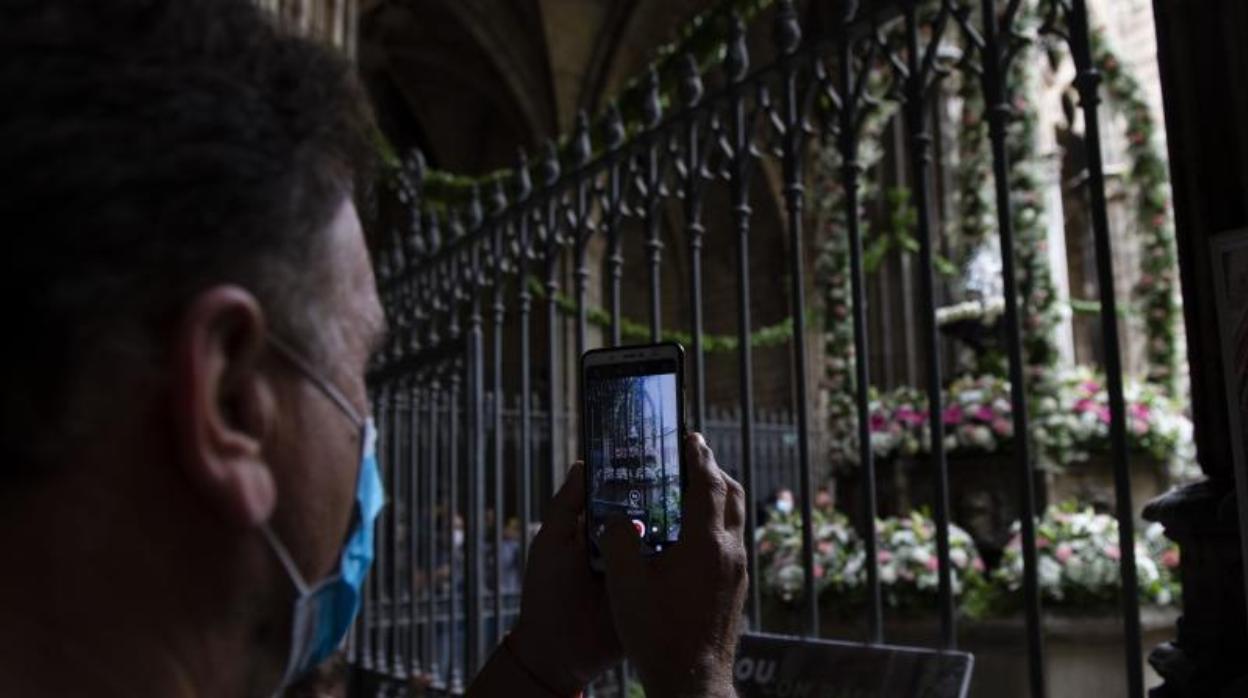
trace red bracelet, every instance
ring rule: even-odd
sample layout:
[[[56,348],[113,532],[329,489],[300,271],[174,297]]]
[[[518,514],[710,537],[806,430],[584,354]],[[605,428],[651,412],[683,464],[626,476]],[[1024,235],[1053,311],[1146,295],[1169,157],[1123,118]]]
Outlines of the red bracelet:
[[[566,694],[561,692],[550,685],[528,666],[510,646],[511,636],[509,632],[504,638],[501,644],[504,652],[509,655],[513,662],[520,667],[525,674],[536,684],[548,693],[559,698],[567,698]],[[582,698],[584,692],[578,691],[570,697],[573,698]]]

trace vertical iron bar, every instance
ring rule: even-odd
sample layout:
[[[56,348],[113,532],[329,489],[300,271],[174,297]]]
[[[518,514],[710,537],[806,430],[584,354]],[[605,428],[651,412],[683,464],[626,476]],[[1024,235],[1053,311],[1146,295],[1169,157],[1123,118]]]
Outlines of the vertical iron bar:
[[[493,364],[492,368],[493,384],[493,469],[494,473],[493,494],[494,521],[493,540],[493,633],[491,639],[492,646],[500,643],[504,634],[502,588],[502,533],[505,516],[504,479],[504,459],[505,443],[503,423],[504,396],[503,375],[503,335],[505,314],[504,257],[504,227],[500,224],[496,230],[494,238],[493,321]]]
[[[577,319],[575,339],[575,358],[577,362],[587,347],[587,312],[586,298],[589,275],[586,247],[591,230],[588,219],[590,214],[591,179],[582,170],[576,188],[574,209],[575,225],[573,230],[574,262],[573,278]],[[573,166],[581,169],[590,159],[589,127],[587,115],[583,109],[577,115],[575,132],[572,145]],[[581,389],[579,371],[575,371],[577,390]]]
[[[405,674],[405,665],[401,654],[400,593],[399,575],[400,561],[399,547],[400,515],[400,503],[402,499],[402,453],[404,437],[402,425],[406,422],[403,418],[404,378],[395,378],[390,391],[391,409],[389,424],[390,459],[389,468],[390,488],[387,501],[389,531],[388,566],[390,593],[390,603],[387,615],[389,624],[389,670],[392,677],[399,678]]]
[[[1015,463],[1020,479],[1021,540],[1024,564],[1023,571],[1029,685],[1032,698],[1043,698],[1045,694],[1044,656],[1035,525],[1035,471],[1031,451],[1029,416],[1018,299],[1018,286],[1009,175],[1010,166],[1007,147],[1007,126],[1011,113],[1005,82],[1008,67],[1004,63],[1006,52],[1000,42],[995,0],[982,0],[981,12],[984,24],[983,70],[982,83],[989,126],[1005,299],[1005,322],[1010,381]]]
[[[558,429],[558,413],[556,406],[559,401],[558,387],[561,369],[559,362],[559,333],[560,321],[557,297],[559,288],[557,243],[552,242],[547,261],[547,278],[545,288],[547,295],[548,353],[547,360],[549,373],[546,392],[547,414],[547,441],[548,439],[546,488],[543,499],[548,502],[557,489],[559,476],[557,451]]]
[[[608,172],[602,218],[607,242],[606,259],[610,316],[610,346],[619,346],[621,342],[621,290],[623,259],[621,252],[621,237],[620,224],[622,213],[622,194],[621,169],[625,167],[618,152],[624,141],[624,128],[618,106],[613,102],[608,106],[605,140],[606,149],[615,157]]]
[[[466,413],[468,430],[467,453],[469,458],[466,482],[467,507],[465,552],[466,572],[465,578],[467,647],[464,666],[464,677],[467,681],[480,668],[484,656],[482,598],[485,587],[482,562],[485,473],[484,394],[484,352],[480,248],[480,243],[473,245],[470,267],[472,273],[468,342],[467,400]]]
[[[684,177],[683,181],[684,213],[690,260],[690,297],[693,370],[693,429],[701,433],[705,427],[706,410],[705,399],[705,358],[703,344],[702,251],[705,228],[702,222],[702,186],[703,167],[701,148],[700,119],[691,116],[686,124]],[[690,53],[683,56],[682,88],[686,108],[693,111],[701,101],[703,86],[697,61]]]
[[[438,476],[443,455],[439,447],[442,439],[442,426],[439,419],[445,397],[441,387],[439,377],[435,375],[429,387],[429,402],[426,418],[426,425],[428,436],[426,454],[427,485],[425,491],[425,570],[424,583],[426,598],[425,652],[423,664],[431,686],[439,689],[442,685],[439,669],[438,645],[440,641],[437,631],[438,561],[436,552],[438,537],[437,495],[439,487]]]
[[[553,143],[548,141],[543,163],[547,201],[547,217],[545,223],[545,291],[547,296],[548,362],[547,401],[548,419],[547,426],[548,448],[546,487],[543,500],[548,502],[556,491],[559,474],[556,444],[558,436],[557,412],[560,369],[558,348],[560,319],[558,306],[560,246],[558,227],[559,199],[554,187],[559,175],[559,165],[557,152]]]
[[[956,647],[956,636],[949,551],[948,475],[944,441],[940,340],[936,319],[936,288],[933,258],[933,235],[929,202],[929,174],[931,137],[927,130],[927,115],[924,105],[927,89],[927,71],[923,70],[919,39],[917,0],[911,0],[906,4],[905,17],[908,50],[907,57],[909,72],[906,82],[905,119],[911,142],[911,166],[918,222],[917,230],[920,246],[920,272],[927,355],[927,386],[929,410],[930,460],[935,476],[935,511],[939,565],[939,606],[941,643],[944,648]],[[934,35],[929,41],[938,41],[940,37]]]
[[[646,184],[645,189],[644,217],[647,232],[646,245],[649,268],[649,291],[651,342],[661,342],[661,257],[663,246],[661,239],[660,214],[662,180],[659,150],[663,146],[657,135],[657,129],[662,117],[657,70],[652,66],[648,74],[646,95],[643,107],[643,124],[651,137],[645,145],[645,164],[643,176]]]
[[[806,622],[807,634],[811,637],[819,636],[819,617],[814,568],[814,545],[812,504],[813,492],[809,447],[809,418],[805,304],[805,266],[802,222],[804,203],[804,188],[801,163],[805,124],[797,84],[799,65],[794,59],[802,35],[792,0],[782,0],[776,14],[776,43],[781,55],[782,85],[781,121],[783,126],[782,159],[783,192],[786,210],[786,224],[790,245],[791,317],[794,327],[792,342],[795,375],[797,448],[800,505],[802,514],[802,561],[804,576]]]
[[[419,406],[423,406],[425,395],[421,386],[421,379],[417,378],[410,384],[409,397],[410,404],[408,417],[409,449],[407,462],[408,492],[407,521],[405,529],[408,562],[406,583],[407,591],[408,630],[407,637],[407,665],[406,678],[411,679],[421,675],[421,664],[419,658],[419,633],[416,578],[418,553],[418,518],[420,489],[419,485],[420,473],[419,463],[421,438],[428,436],[421,433],[419,426]]]
[[[529,545],[528,531],[531,518],[532,489],[531,485],[532,469],[532,449],[531,322],[532,295],[529,276],[531,255],[530,224],[528,207],[531,185],[526,154],[521,151],[516,172],[516,189],[515,198],[519,212],[517,218],[519,247],[518,252],[517,277],[520,342],[520,452],[518,460],[518,505],[517,514],[521,527],[519,564],[522,571],[526,568]]]
[[[754,502],[754,398],[752,382],[752,366],[749,251],[751,218],[749,175],[753,151],[746,101],[742,86],[748,67],[748,58],[744,25],[740,17],[734,14],[725,66],[730,82],[729,90],[732,154],[730,181],[732,189],[732,212],[738,240],[738,311],[739,377],[741,393],[741,476],[747,502]],[[760,598],[760,582],[753,533],[756,527],[755,506],[746,506],[747,554],[747,569],[750,582],[747,609],[750,627],[757,628],[759,624]]]
[[[462,688],[461,661],[462,642],[459,630],[459,593],[460,577],[456,557],[457,553],[454,537],[455,521],[458,515],[459,441],[460,433],[460,394],[464,364],[459,358],[453,360],[450,375],[448,418],[447,505],[446,538],[448,571],[447,618],[448,653],[447,662],[447,688],[453,692],[459,692]]]
[[[859,180],[861,168],[858,158],[858,105],[854,99],[859,87],[853,82],[852,60],[853,56],[850,36],[847,26],[841,36],[839,73],[842,99],[838,139],[842,162],[841,174],[845,200],[847,229],[850,252],[850,264],[854,345],[855,391],[859,464],[861,477],[864,520],[862,531],[867,568],[868,598],[868,642],[878,644],[883,642],[882,594],[880,585],[877,535],[875,524],[877,513],[876,469],[870,431],[869,339],[867,329],[867,297],[865,289],[863,254],[859,215]],[[851,19],[848,15],[845,20],[846,26]]]
[[[1119,531],[1120,566],[1122,585],[1121,591],[1128,686],[1128,696],[1142,698],[1144,691],[1134,528],[1134,513],[1131,495],[1119,332],[1118,327],[1111,240],[1108,219],[1098,110],[1101,75],[1092,60],[1086,4],[1085,0],[1072,0],[1069,17],[1071,48],[1077,71],[1075,80],[1085,121],[1087,158],[1099,296],[1101,304],[1100,312],[1110,413],[1110,438]]]

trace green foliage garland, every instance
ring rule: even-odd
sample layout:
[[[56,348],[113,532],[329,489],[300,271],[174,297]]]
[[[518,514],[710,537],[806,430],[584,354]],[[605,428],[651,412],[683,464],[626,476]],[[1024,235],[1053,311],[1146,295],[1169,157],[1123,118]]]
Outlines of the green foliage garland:
[[[1141,276],[1135,288],[1135,298],[1143,319],[1147,341],[1148,379],[1161,386],[1169,394],[1174,394],[1178,354],[1176,328],[1179,309],[1176,298],[1177,255],[1174,232],[1170,215],[1170,192],[1167,167],[1156,141],[1156,128],[1152,113],[1137,79],[1122,66],[1121,62],[1110,49],[1103,30],[1097,28],[1090,35],[1094,61],[1102,75],[1104,89],[1111,102],[1121,111],[1126,120],[1127,152],[1131,162],[1130,180],[1136,190],[1135,214],[1139,233],[1142,237]]]
[[[786,345],[791,340],[793,333],[793,319],[789,317],[777,323],[761,328],[750,334],[750,346],[754,348],[766,348]],[[736,352],[741,345],[737,335],[720,335],[707,333],[701,336],[704,353]],[[651,341],[650,326],[625,317],[620,317],[620,334],[623,342],[646,343]],[[588,323],[605,330],[610,328],[612,322],[610,313],[600,307],[588,306],[586,312]],[[577,313],[576,300],[557,292],[555,298],[558,310],[566,316],[575,317]],[[692,334],[671,330],[663,330],[660,334],[660,340],[677,342],[686,347],[692,347]],[[549,298],[544,284],[535,277],[529,277],[527,282],[534,297],[540,299]],[[813,324],[818,320],[817,315],[812,308],[807,314],[807,321]]]

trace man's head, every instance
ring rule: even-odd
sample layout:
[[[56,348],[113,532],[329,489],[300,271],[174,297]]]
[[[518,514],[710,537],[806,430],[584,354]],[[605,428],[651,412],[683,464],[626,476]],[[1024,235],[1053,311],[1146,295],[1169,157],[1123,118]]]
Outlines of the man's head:
[[[0,214],[7,236],[1,285],[9,313],[3,365],[3,450],[0,454],[0,504],[10,528],[50,521],[79,529],[83,559],[101,564],[94,588],[134,588],[130,573],[189,597],[168,604],[222,604],[218,614],[241,622],[278,657],[285,647],[288,615],[266,613],[268,604],[292,591],[256,533],[266,521],[283,540],[305,576],[314,581],[332,570],[350,515],[360,447],[358,428],[292,358],[273,348],[276,337],[363,414],[368,412],[362,372],[383,325],[365,244],[350,195],[367,155],[368,109],[349,65],[331,51],[277,32],[247,0],[116,0],[94,3],[65,0],[16,0],[0,9],[0,179]],[[215,577],[197,585],[178,579],[179,572]],[[157,598],[164,589],[133,590],[136,599]]]

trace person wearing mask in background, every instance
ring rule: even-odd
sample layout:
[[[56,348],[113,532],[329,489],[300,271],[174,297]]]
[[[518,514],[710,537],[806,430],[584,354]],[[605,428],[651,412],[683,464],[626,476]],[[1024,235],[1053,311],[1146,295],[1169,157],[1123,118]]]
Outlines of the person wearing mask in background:
[[[384,502],[363,373],[385,330],[364,235],[353,202],[354,182],[367,174],[371,117],[350,65],[328,49],[278,32],[249,0],[8,0],[0,10],[0,181],[0,218],[8,223],[2,283],[8,323],[18,331],[5,343],[0,538],[8,562],[0,584],[0,693],[17,696],[271,696],[332,655],[353,620],[373,554],[373,523]],[[574,466],[533,544],[517,627],[472,686],[474,695],[572,695],[602,668],[627,654],[653,696],[727,695],[745,581],[740,488],[720,471],[700,437],[692,436],[686,543],[657,560],[642,559],[626,530],[613,528],[605,580],[589,574],[581,529],[583,470]]]

